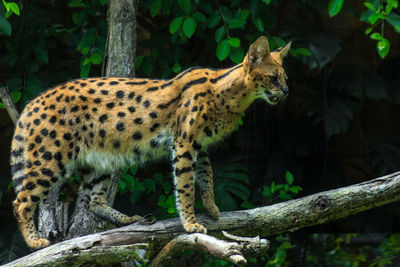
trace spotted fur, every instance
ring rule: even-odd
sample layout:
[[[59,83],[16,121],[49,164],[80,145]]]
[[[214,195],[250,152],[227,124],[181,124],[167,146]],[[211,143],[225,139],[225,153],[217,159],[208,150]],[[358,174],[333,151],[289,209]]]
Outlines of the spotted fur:
[[[139,164],[164,157],[171,158],[176,192],[176,203],[184,229],[189,232],[206,232],[205,228],[197,222],[194,213],[195,182],[198,183],[205,208],[214,219],[218,219],[219,211],[214,202],[212,170],[206,150],[209,145],[227,136],[233,131],[240,116],[256,98],[261,98],[273,105],[284,99],[288,91],[285,80],[286,76],[281,63],[288,52],[291,44],[270,53],[267,39],[261,36],[250,48],[243,62],[231,68],[218,70],[197,67],[187,69],[171,80],[157,80],[134,78],[93,78],[73,80],[57,86],[43,93],[28,104],[18,121],[12,143],[11,160],[12,178],[17,197],[13,204],[22,234],[30,247],[37,249],[50,245],[49,240],[39,238],[32,219],[38,202],[45,198],[53,186],[66,180],[77,169],[83,178],[81,188],[85,193],[84,203],[91,212],[118,225],[125,225],[140,220],[139,216],[130,217],[120,213],[106,204],[106,194],[110,173],[126,165]]]

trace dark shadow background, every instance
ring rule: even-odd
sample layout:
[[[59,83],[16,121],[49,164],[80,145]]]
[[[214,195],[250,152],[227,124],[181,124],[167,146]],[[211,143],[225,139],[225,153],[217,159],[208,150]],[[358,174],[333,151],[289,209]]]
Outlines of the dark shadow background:
[[[245,27],[230,30],[232,35],[239,38],[244,51],[257,36],[266,35],[272,40],[276,35],[286,41],[293,40],[293,48],[306,48],[311,52],[311,56],[289,55],[285,62],[290,92],[287,102],[275,108],[261,102],[254,103],[243,117],[244,124],[226,140],[212,148],[210,153],[213,165],[238,163],[247,169],[246,173],[250,179],[248,200],[255,205],[262,205],[266,202],[262,195],[263,187],[272,183],[285,183],[285,173],[289,171],[294,174],[295,184],[304,188],[297,197],[357,183],[400,170],[400,62],[399,35],[387,22],[384,29],[391,46],[389,54],[385,59],[381,59],[376,50],[376,42],[363,33],[369,26],[359,19],[365,8],[360,1],[346,1],[340,14],[330,19],[327,12],[328,1],[288,1],[278,0],[267,6],[258,1],[238,1],[237,7],[229,1],[220,1],[220,5],[228,7],[233,13],[239,8],[246,8],[252,11]],[[85,7],[68,7],[69,1],[21,1],[24,7],[20,17],[9,18],[13,28],[12,36],[0,36],[0,85],[7,85],[14,94],[21,94],[18,104],[20,109],[31,99],[45,89],[67,80],[79,77],[83,56],[76,48],[85,43],[84,37],[92,34],[92,28],[97,39],[91,46],[92,50],[100,49],[104,43],[106,32],[106,8],[95,1]],[[157,16],[150,16],[151,1],[138,1],[138,31],[139,39],[137,52],[141,57],[136,76],[160,78],[173,77],[173,65],[178,61],[183,68],[196,65],[218,67],[226,67],[234,64],[229,59],[219,62],[215,55],[216,44],[214,38],[215,29],[199,23],[195,34],[189,40],[168,32],[169,22],[180,13],[173,4],[169,13],[160,12]],[[311,233],[391,233],[400,231],[400,203],[394,203],[334,222],[302,230],[296,233],[300,238]],[[5,246],[19,238],[14,234],[17,230],[10,203],[15,197],[10,184],[9,150],[14,127],[5,110],[0,109],[0,203],[0,245]],[[130,214],[151,212],[154,201],[143,200],[146,205],[130,203],[128,194],[118,197],[116,207]],[[141,179],[151,177],[156,173],[168,174],[169,166],[165,163],[158,163],[138,171],[137,176]],[[217,10],[216,1],[203,1],[191,9],[206,13],[206,4]],[[264,32],[259,32],[252,22],[252,17],[260,16],[264,22]],[[90,76],[101,76],[101,65],[92,65]],[[233,195],[239,206],[242,200],[239,196]],[[45,50],[48,56],[43,56],[39,49]],[[276,48],[276,42],[271,41],[271,48]],[[66,191],[74,191],[77,186],[73,186]],[[74,198],[66,197],[68,202]],[[84,10],[88,14],[80,15]]]

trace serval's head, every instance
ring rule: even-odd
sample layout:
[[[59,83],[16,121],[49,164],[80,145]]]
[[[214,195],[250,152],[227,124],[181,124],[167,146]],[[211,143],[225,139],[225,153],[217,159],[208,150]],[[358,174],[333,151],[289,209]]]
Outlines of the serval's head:
[[[283,64],[283,60],[287,55],[290,49],[291,42],[282,47],[270,52],[268,41],[266,37],[262,36],[257,39],[250,47],[248,52],[243,61],[243,65],[245,72],[245,84],[247,88],[252,88],[253,93],[257,98],[261,98],[267,101],[269,104],[274,105],[285,99],[288,93],[288,87],[286,83],[287,77],[282,65]]]

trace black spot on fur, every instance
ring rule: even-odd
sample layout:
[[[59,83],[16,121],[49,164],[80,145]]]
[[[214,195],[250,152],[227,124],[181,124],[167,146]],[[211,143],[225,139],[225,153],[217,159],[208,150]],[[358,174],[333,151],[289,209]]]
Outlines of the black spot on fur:
[[[52,158],[53,157],[51,152],[47,151],[42,155],[42,158],[48,161],[50,161]]]
[[[40,201],[40,197],[33,195],[30,196],[32,202],[36,202]]]
[[[158,115],[156,112],[153,112],[149,113],[149,116],[154,119],[155,119],[159,116]]]
[[[47,136],[48,134],[48,130],[45,128],[44,128],[40,131],[43,136]]]
[[[116,96],[119,98],[123,98],[125,95],[126,94],[122,91],[117,91]]]
[[[160,88],[157,86],[153,87],[151,87],[147,89],[147,92],[151,92],[156,91]]]
[[[147,100],[143,102],[143,106],[146,108],[148,108],[150,105],[151,104],[149,100]]]
[[[103,123],[108,119],[108,115],[104,114],[99,117],[99,122]]]
[[[133,139],[136,140],[140,140],[143,136],[143,135],[140,131],[136,131],[132,136]]]
[[[73,112],[77,112],[79,109],[80,108],[76,105],[73,107],[72,107],[70,111]]]
[[[62,154],[60,152],[56,152],[54,155],[54,157],[57,161],[61,161],[62,159]]]
[[[159,123],[155,123],[151,126],[150,131],[153,132],[161,125]]]
[[[36,184],[43,186],[41,187],[49,188],[50,186],[50,182],[46,180],[40,179],[39,178],[36,182],[38,183]]]
[[[120,146],[121,145],[119,140],[115,140],[113,144],[114,149],[115,148],[119,148]]]
[[[207,125],[204,129],[204,133],[208,136],[211,137],[212,136],[212,132]]]
[[[70,133],[65,133],[63,136],[64,139],[69,141],[70,139],[71,141],[72,137]]]
[[[56,116],[52,116],[49,121],[50,123],[54,124],[57,120]]]
[[[36,144],[37,143],[41,143],[42,141],[42,137],[38,135],[35,137]]]
[[[99,131],[99,136],[103,138],[106,136],[106,131],[102,129],[100,130]]]
[[[192,145],[192,147],[196,150],[200,150],[201,149],[201,145],[199,144],[195,141],[194,141]]]
[[[175,171],[175,175],[178,176],[179,176],[185,173],[190,172],[192,171],[192,167],[183,167],[182,169],[176,168]]]
[[[118,124],[117,122],[116,129],[119,131],[124,131],[125,127],[125,124],[123,122],[119,122]]]
[[[134,118],[134,123],[137,124],[142,124],[143,122],[142,118],[136,118],[135,120]]]
[[[33,182],[29,182],[27,183],[26,183],[25,187],[26,189],[31,191],[32,190],[36,187],[34,183]]]

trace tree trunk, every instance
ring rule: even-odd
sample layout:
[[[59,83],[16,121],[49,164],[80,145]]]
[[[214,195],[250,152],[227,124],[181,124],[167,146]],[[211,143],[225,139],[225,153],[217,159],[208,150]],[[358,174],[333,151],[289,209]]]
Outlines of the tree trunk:
[[[107,44],[107,61],[106,76],[127,77],[134,77],[135,73],[136,36],[136,25],[135,2],[134,0],[109,0],[109,9],[108,16],[109,28]]]

